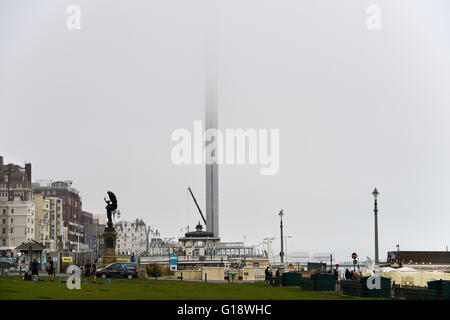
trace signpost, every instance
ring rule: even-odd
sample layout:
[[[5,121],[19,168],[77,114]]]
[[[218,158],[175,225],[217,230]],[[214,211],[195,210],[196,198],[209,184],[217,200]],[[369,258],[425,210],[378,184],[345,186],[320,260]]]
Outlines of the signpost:
[[[70,256],[66,257],[62,257],[62,262],[65,263],[71,263],[73,262],[73,258]]]
[[[358,256],[356,252],[353,252],[352,255],[354,270],[355,272],[356,270],[356,268],[357,260],[356,260]]]
[[[171,255],[170,253],[169,263],[170,267],[170,271],[177,271],[177,265],[178,259],[176,254],[172,253]]]

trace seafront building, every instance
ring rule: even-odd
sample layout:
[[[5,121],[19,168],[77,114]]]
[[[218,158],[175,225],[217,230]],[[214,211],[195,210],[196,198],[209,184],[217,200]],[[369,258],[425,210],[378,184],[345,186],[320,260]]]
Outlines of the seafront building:
[[[42,180],[32,184],[34,194],[41,194],[46,198],[51,198],[49,197],[60,199],[62,207],[60,211],[55,211],[55,218],[60,213],[63,224],[63,226],[67,228],[68,235],[63,244],[69,250],[79,250],[81,245],[85,242],[83,229],[82,212],[82,201],[78,190],[71,186],[73,182],[69,180],[59,181],[52,181]],[[59,203],[55,203],[55,209],[57,209]],[[57,226],[56,221],[55,223],[55,229]]]
[[[35,206],[33,200],[33,194],[31,186],[31,163],[25,163],[24,167],[13,163],[5,164],[3,156],[0,156],[0,255],[4,255],[9,254],[12,250],[23,242],[31,241],[35,239]]]
[[[146,226],[145,222],[141,219],[137,219],[133,221],[121,221],[115,224],[115,228],[117,233],[116,252],[119,255],[139,255],[147,252],[147,237]]]

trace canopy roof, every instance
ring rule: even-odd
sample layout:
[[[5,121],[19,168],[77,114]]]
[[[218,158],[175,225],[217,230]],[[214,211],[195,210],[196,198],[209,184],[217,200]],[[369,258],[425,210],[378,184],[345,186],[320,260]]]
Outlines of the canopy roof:
[[[32,241],[24,243],[24,241],[22,244],[15,248],[15,250],[24,251],[29,251],[30,247],[32,248],[32,251],[42,251],[46,248],[43,245],[33,240]]]

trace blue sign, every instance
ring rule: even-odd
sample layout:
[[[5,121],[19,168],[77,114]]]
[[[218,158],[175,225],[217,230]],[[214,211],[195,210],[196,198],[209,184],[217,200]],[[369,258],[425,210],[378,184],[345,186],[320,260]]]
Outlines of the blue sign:
[[[176,267],[177,265],[178,259],[176,254],[170,254],[169,263],[171,267],[174,266]]]
[[[94,235],[96,234],[92,235],[92,246],[94,251],[96,251],[96,246],[97,248],[96,243],[96,235]]]

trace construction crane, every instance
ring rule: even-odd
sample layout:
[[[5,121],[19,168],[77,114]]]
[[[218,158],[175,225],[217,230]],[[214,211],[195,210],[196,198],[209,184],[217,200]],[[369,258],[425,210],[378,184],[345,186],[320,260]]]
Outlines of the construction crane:
[[[205,224],[206,227],[206,220],[203,214],[195,197],[189,185],[188,188],[187,188],[192,197],[195,204]]]

